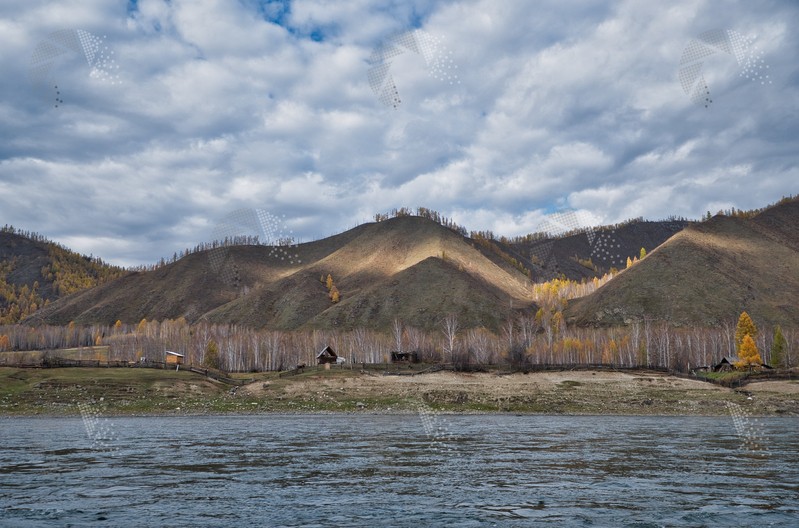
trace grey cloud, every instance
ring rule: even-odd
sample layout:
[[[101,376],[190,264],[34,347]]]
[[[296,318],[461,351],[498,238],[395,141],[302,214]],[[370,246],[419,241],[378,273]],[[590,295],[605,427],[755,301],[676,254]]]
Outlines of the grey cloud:
[[[699,215],[722,204],[754,208],[796,191],[799,94],[798,38],[792,31],[799,7],[787,0],[756,7],[742,0],[728,3],[722,11],[715,2],[686,0],[662,6],[637,2],[495,2],[491,1],[391,2],[305,0],[282,4],[140,0],[138,11],[126,15],[124,2],[12,1],[0,6],[0,44],[9,52],[0,58],[6,76],[0,80],[0,116],[4,124],[0,154],[0,221],[74,243],[77,249],[123,264],[149,263],[206,239],[215,221],[240,208],[259,208],[284,216],[296,237],[307,241],[344,229],[392,207],[424,205],[461,220],[467,227],[511,235],[526,233],[540,222],[542,212],[570,206],[611,222],[634,216]],[[34,96],[26,77],[32,49],[55,30],[80,28],[105,38],[119,66],[120,85],[110,85],[88,75],[92,70],[74,57],[53,71],[64,90],[64,104],[55,110]],[[733,58],[720,55],[705,65],[715,101],[710,109],[699,107],[684,93],[677,76],[682,50],[692,38],[715,27],[756,35],[773,82],[765,87],[741,78]],[[403,102],[398,110],[383,106],[370,88],[367,76],[371,51],[389,36],[418,27],[443,39],[457,66],[459,85],[444,84],[429,76],[419,58],[407,54],[391,64]]]

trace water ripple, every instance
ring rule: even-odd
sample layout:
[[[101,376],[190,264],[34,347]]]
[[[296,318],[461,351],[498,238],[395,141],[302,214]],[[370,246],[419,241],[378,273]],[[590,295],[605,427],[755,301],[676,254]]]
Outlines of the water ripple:
[[[726,418],[447,416],[448,449],[436,451],[418,416],[300,416],[113,418],[116,435],[112,453],[94,449],[78,419],[4,419],[0,471],[0,524],[16,526],[110,525],[173,526],[257,525],[262,526],[514,526],[542,523],[560,526],[796,526],[799,485],[797,418],[761,419],[762,437],[769,440],[768,452],[747,452]]]

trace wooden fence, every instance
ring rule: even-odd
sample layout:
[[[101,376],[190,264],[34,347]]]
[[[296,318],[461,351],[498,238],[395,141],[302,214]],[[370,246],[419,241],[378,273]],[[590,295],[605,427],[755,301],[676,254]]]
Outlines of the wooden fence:
[[[240,386],[254,381],[254,379],[231,378],[223,371],[214,370],[214,369],[201,368],[188,365],[181,365],[182,369],[195,373],[200,374],[205,376],[227,384]]]
[[[316,372],[329,369],[371,371],[381,371],[383,375],[414,376],[443,371],[478,372],[492,371],[500,376],[533,372],[598,371],[635,372],[655,372],[686,379],[708,382],[730,388],[739,388],[753,382],[775,380],[799,380],[799,373],[792,371],[770,371],[748,372],[736,379],[716,379],[690,373],[684,373],[657,366],[625,366],[602,364],[530,364],[514,369],[502,370],[496,365],[464,365],[442,363],[436,364],[380,363],[345,363],[343,364],[315,365],[295,368],[277,373],[280,378],[292,376],[307,372]],[[51,368],[72,367],[95,368],[147,368],[164,369],[174,367],[163,362],[147,361],[121,361],[79,360],[56,357],[44,357],[37,363],[5,365],[23,368]],[[231,378],[227,372],[183,364],[180,369],[199,374],[226,384],[240,386],[254,381],[253,379]]]
[[[761,381],[786,380],[799,380],[799,374],[791,371],[781,371],[779,372],[754,372],[748,373],[739,378],[730,380],[721,379],[697,378],[712,382],[730,388],[737,388],[742,387],[750,383]]]
[[[21,368],[136,368],[169,369],[175,368],[176,365],[153,361],[122,361],[78,360],[55,357],[46,357],[37,363],[12,365]],[[231,378],[228,373],[220,370],[204,368],[183,364],[177,370],[183,370],[199,374],[226,384],[239,386],[255,381],[252,379]]]
[[[297,367],[285,371],[281,371],[278,375],[280,378],[292,376],[307,372],[317,372],[327,370],[348,370],[371,371],[381,371],[385,375],[412,375],[419,374],[429,371],[436,371],[446,369],[452,369],[451,365],[442,364],[432,365],[400,363],[352,363],[334,364],[330,363],[328,368],[326,365],[314,365],[301,367]]]

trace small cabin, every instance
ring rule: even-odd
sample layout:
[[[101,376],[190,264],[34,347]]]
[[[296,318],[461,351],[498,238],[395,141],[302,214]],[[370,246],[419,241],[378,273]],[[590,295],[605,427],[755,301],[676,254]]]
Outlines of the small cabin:
[[[183,364],[184,355],[179,353],[167,350],[166,352],[165,361],[167,365],[179,365]]]
[[[727,372],[731,371],[736,370],[735,363],[739,361],[737,358],[726,356],[718,363],[712,367],[713,372]],[[768,370],[773,370],[773,367],[764,363],[759,364],[761,365],[754,365],[751,367]]]
[[[317,365],[336,364],[338,357],[334,350],[330,346],[326,346],[316,355]]]
[[[419,356],[417,352],[413,352],[391,351],[391,363],[419,363]]]
[[[735,363],[739,360],[733,357],[725,356],[716,364],[712,368],[713,372],[726,372],[730,371],[735,370]]]

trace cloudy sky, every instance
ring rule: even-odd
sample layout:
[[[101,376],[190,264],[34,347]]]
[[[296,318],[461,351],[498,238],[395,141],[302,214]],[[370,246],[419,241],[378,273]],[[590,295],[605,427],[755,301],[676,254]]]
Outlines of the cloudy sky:
[[[357,225],[393,208],[425,206],[439,211],[470,229],[513,235],[533,232],[552,212],[572,210],[606,224],[634,217],[697,216],[726,207],[755,208],[799,191],[799,36],[799,4],[794,0],[686,1],[412,0],[4,0],[0,6],[0,121],[0,222],[43,234],[77,250],[122,265],[146,264],[212,237],[221,218],[243,208],[258,208],[281,221],[268,232],[308,242]],[[394,85],[399,104],[387,104]]]

